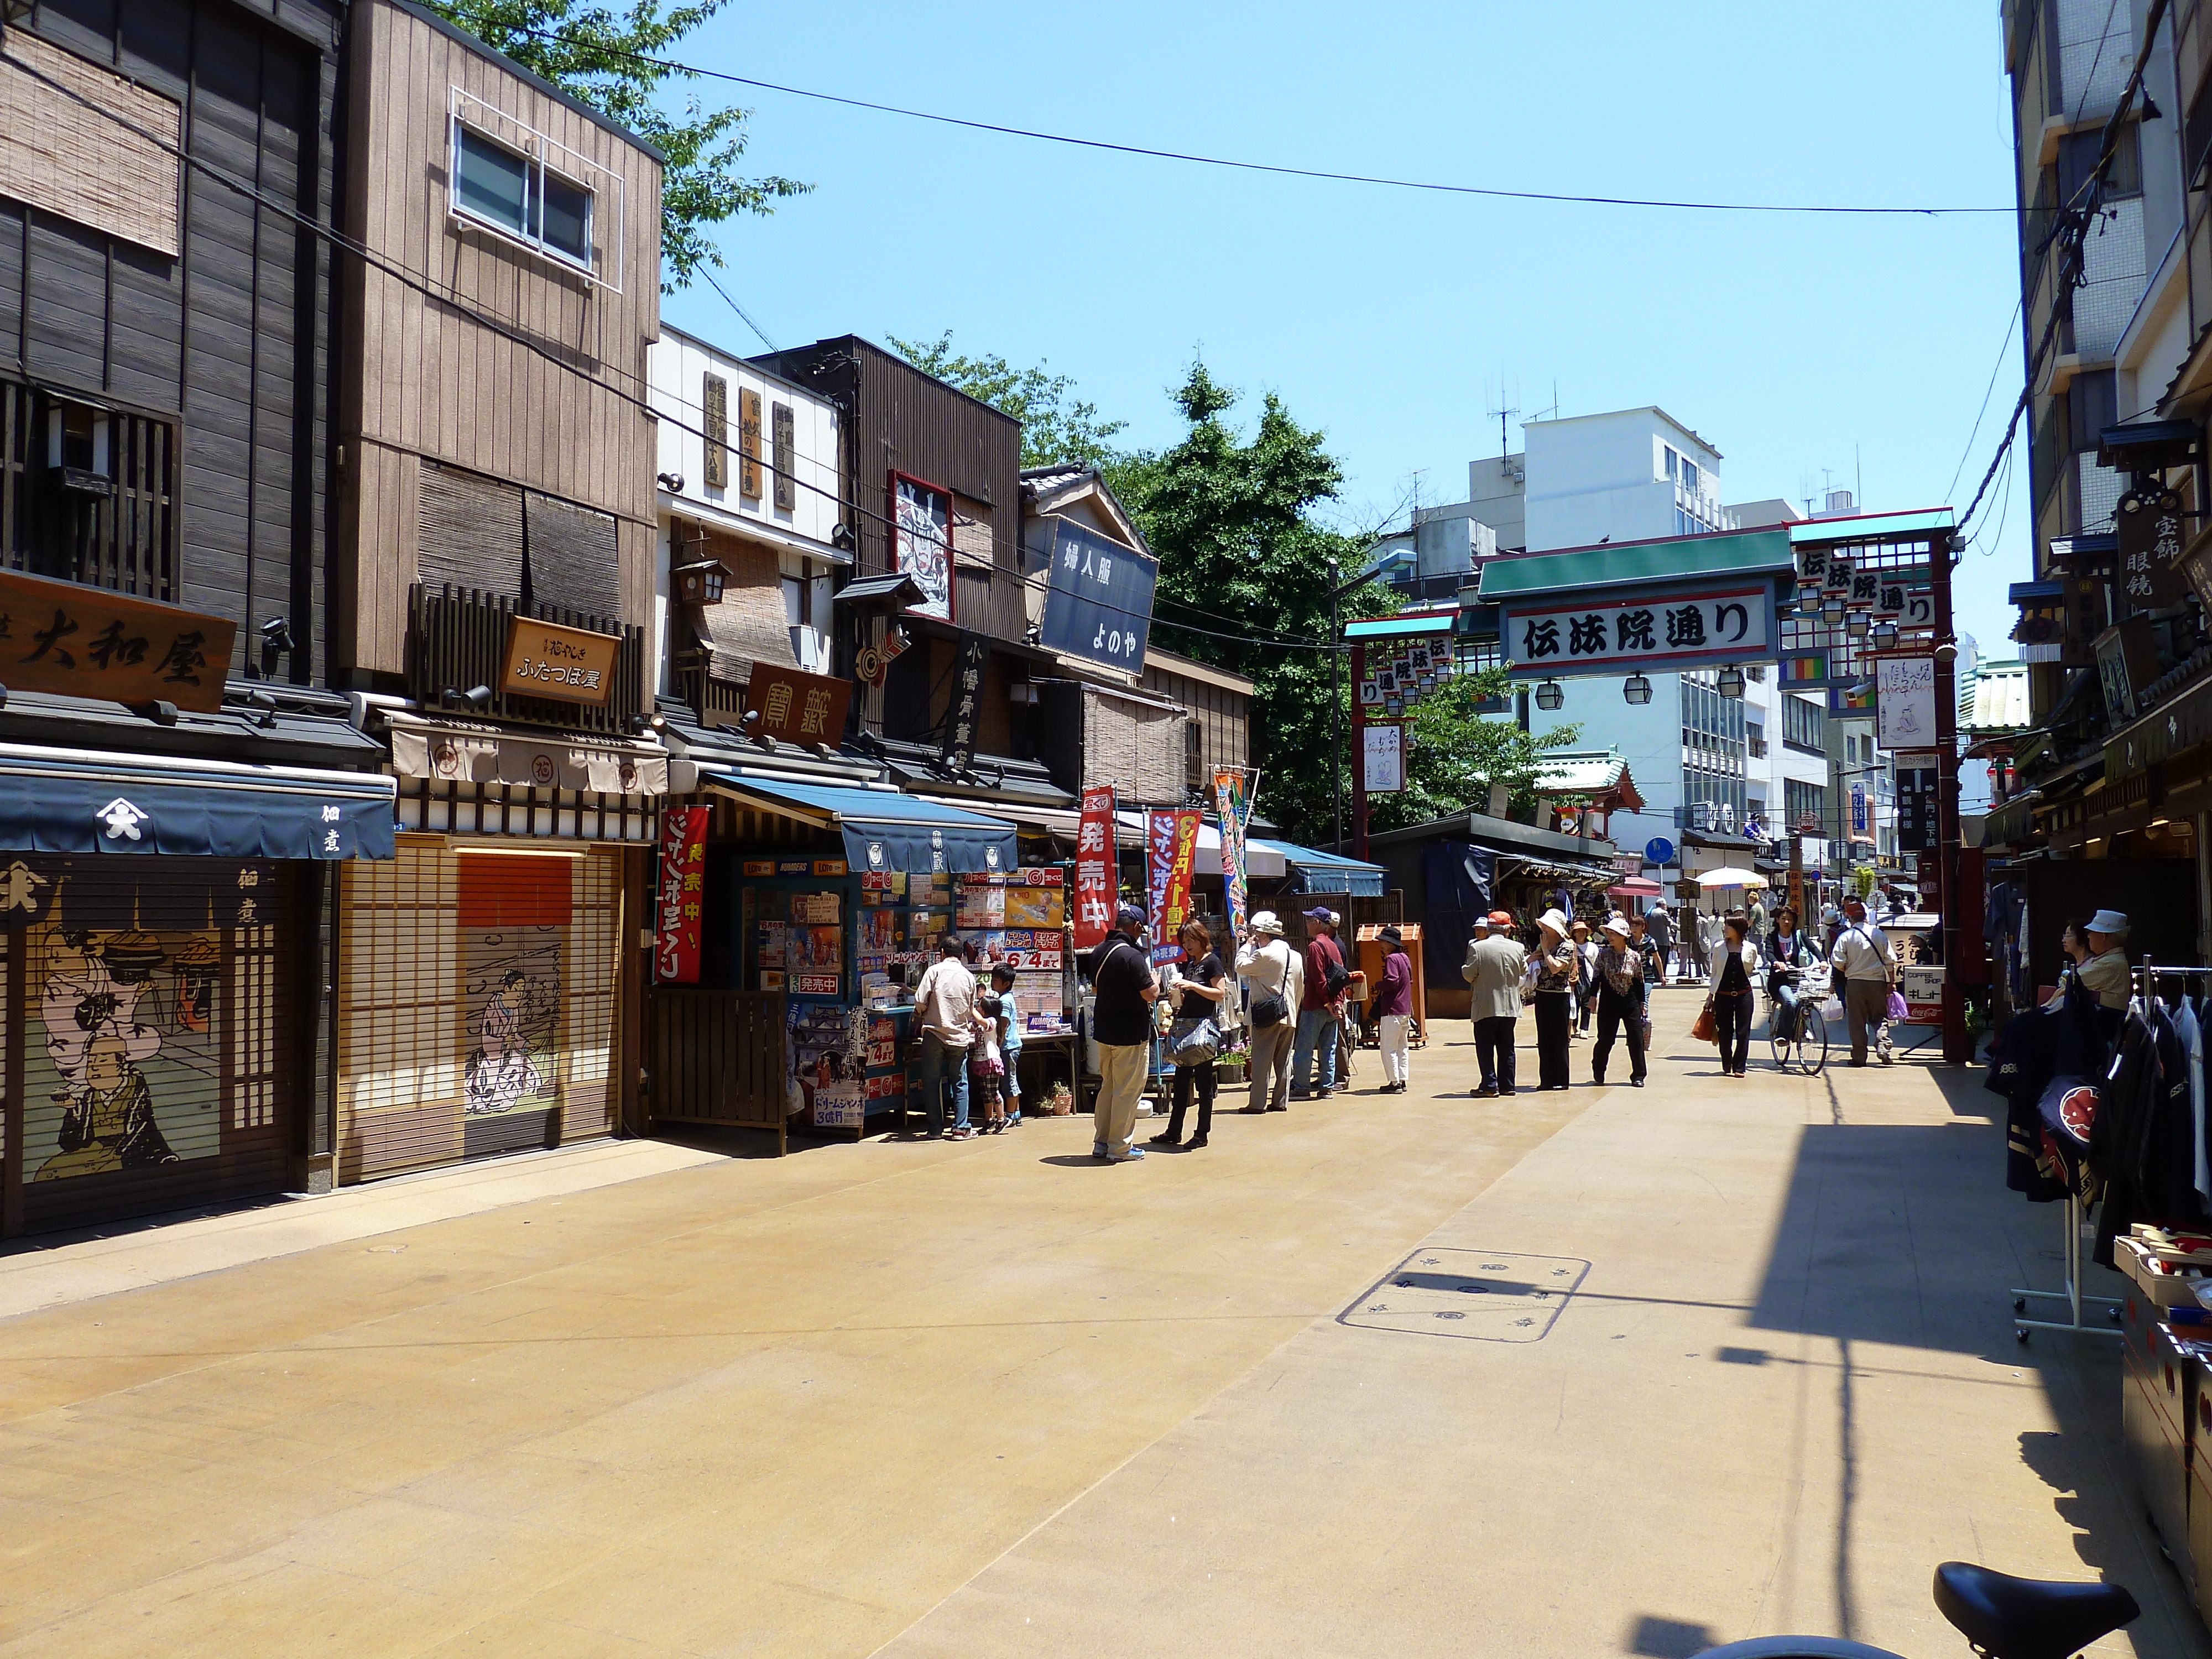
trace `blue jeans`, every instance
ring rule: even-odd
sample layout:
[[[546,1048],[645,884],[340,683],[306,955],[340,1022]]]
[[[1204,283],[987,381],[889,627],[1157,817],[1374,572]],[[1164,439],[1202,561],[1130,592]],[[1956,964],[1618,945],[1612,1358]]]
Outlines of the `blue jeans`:
[[[1777,1034],[1785,1041],[1795,1041],[1799,1025],[1798,1011],[1801,1005],[1802,991],[1799,984],[1792,981],[1778,981],[1771,988],[1776,1006],[1771,1023]]]
[[[1336,1083],[1336,1063],[1340,1027],[1337,1014],[1332,1008],[1303,1009],[1298,1012],[1293,1048],[1291,1090],[1293,1095],[1310,1093],[1310,1076],[1321,1090],[1333,1090]]]
[[[951,1081],[954,1109],[954,1127],[964,1130],[969,1127],[969,1049],[948,1046],[934,1035],[924,1034],[919,1082],[928,1116],[930,1133],[939,1133],[945,1128],[943,1084]]]

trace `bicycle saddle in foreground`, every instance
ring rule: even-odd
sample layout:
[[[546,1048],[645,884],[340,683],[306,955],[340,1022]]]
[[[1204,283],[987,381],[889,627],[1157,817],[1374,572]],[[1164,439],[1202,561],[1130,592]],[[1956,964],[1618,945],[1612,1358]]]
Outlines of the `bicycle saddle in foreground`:
[[[2069,1659],[2100,1638],[2137,1618],[2141,1610],[2133,1596],[2121,1586],[2098,1583],[2048,1582],[2015,1578],[1970,1563],[1946,1562],[1936,1570],[1933,1594],[1939,1610],[1968,1640],[1996,1659]]]

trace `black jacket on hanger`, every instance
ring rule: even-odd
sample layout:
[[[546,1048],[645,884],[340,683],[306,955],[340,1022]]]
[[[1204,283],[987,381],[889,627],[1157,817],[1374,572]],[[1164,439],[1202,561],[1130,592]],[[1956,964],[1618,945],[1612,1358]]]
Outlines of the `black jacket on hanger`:
[[[2113,1240],[2136,1221],[2187,1226],[2199,1223],[2203,1209],[2193,1185],[2195,1121],[2185,1054],[2165,1006],[2154,998],[2133,1002],[2123,1022],[2118,1055],[2104,1085],[2090,1139],[2089,1162],[2105,1182],[2104,1200],[2099,1212],[2094,1259],[2103,1266],[2113,1266]]]

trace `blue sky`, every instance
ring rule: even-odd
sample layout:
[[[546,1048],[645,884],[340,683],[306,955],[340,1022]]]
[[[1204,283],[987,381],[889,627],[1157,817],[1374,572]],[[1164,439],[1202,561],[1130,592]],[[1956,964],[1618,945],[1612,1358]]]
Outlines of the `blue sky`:
[[[1513,203],[1235,173],[962,131],[744,88],[702,83],[702,95],[751,106],[750,168],[813,181],[813,194],[722,228],[723,285],[780,346],[842,333],[933,338],[1066,373],[1140,446],[1171,442],[1180,428],[1166,396],[1194,357],[1248,394],[1273,389],[1345,463],[1344,520],[1376,523],[1419,481],[1424,501],[1464,499],[1467,461],[1498,453],[1500,390],[1528,416],[1658,404],[1719,447],[1730,501],[1860,484],[1869,508],[1966,505],[2021,385],[2015,331],[1970,456],[1967,441],[2018,298],[2014,220],[2007,214],[1899,218],[1725,214]],[[682,50],[688,61],[799,87],[1081,137],[1319,168],[1533,190],[1735,201],[2009,207],[2009,132],[1994,4],[1800,6],[1153,4],[775,6],[736,0]],[[2004,586],[2028,569],[2025,446],[2010,488],[1960,569],[1960,624],[2006,656]],[[670,321],[743,352],[758,342],[702,283],[666,302]]]

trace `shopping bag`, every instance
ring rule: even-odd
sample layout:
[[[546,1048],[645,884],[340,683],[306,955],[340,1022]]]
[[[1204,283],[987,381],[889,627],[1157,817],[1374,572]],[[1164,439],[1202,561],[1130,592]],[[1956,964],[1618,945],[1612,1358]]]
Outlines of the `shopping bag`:
[[[1706,1042],[1717,1042],[1717,1018],[1712,1002],[1709,999],[1704,1005],[1691,1030],[1692,1038]]]
[[[1220,1044],[1220,1032],[1211,1016],[1197,1016],[1176,1020],[1170,1034],[1170,1049],[1176,1065],[1193,1066],[1208,1064],[1217,1057]]]
[[[1892,1022],[1905,1021],[1908,1017],[1909,1010],[1900,991],[1893,988],[1888,994],[1885,1012],[1886,1019]]]

